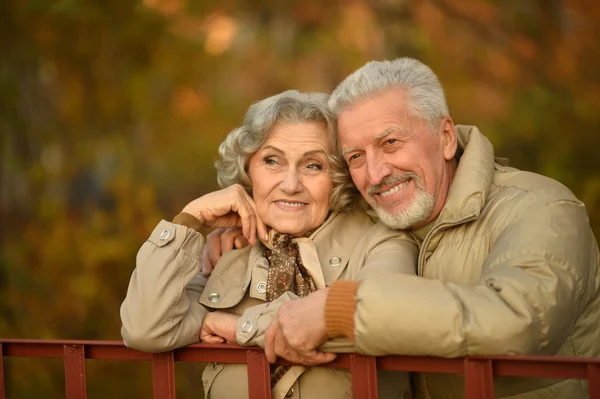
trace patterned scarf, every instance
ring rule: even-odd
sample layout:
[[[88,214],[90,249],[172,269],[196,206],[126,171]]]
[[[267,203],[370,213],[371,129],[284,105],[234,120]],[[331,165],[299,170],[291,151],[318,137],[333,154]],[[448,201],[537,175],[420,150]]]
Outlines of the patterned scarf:
[[[317,289],[312,278],[304,266],[301,259],[298,244],[291,241],[291,236],[284,234],[276,234],[273,239],[273,249],[266,252],[266,257],[269,263],[269,267],[266,296],[268,302],[275,300],[285,292],[290,291],[303,298]]]
[[[268,302],[275,300],[285,292],[290,291],[301,297],[304,297],[316,290],[316,286],[312,278],[302,263],[298,244],[291,241],[292,237],[288,235],[276,233],[273,238],[273,249],[266,252],[266,257],[269,263],[269,270],[267,280],[267,284],[266,297]],[[273,387],[282,377],[289,370],[290,366],[278,366],[274,365],[271,369],[271,386]],[[314,230],[303,235],[307,238]]]

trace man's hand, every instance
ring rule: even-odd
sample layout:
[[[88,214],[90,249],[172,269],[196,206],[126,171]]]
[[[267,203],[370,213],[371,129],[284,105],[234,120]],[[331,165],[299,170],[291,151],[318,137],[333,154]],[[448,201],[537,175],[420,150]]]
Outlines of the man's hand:
[[[325,322],[325,303],[328,292],[327,288],[312,293],[304,298],[287,302],[280,307],[277,314],[267,329],[265,335],[265,352],[269,362],[274,363],[278,356],[292,362],[312,366],[329,362],[335,359],[336,355],[332,353],[326,353],[315,350],[328,339]]]
[[[236,337],[237,323],[240,316],[233,314],[220,311],[208,313],[203,322],[199,335],[202,342],[213,343],[236,343]]]
[[[201,268],[202,274],[206,277],[208,277],[223,254],[228,251],[234,249],[240,249],[249,245],[248,240],[243,236],[242,227],[224,228],[216,229],[207,236],[203,251],[201,263]]]

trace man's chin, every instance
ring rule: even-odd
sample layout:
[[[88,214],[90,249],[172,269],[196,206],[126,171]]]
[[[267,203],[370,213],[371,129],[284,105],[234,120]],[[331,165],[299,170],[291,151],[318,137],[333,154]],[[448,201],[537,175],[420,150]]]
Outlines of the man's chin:
[[[424,225],[430,216],[430,213],[426,212],[410,212],[409,210],[405,209],[398,211],[392,212],[379,208],[374,208],[381,222],[392,229],[401,230],[411,230],[420,226]]]

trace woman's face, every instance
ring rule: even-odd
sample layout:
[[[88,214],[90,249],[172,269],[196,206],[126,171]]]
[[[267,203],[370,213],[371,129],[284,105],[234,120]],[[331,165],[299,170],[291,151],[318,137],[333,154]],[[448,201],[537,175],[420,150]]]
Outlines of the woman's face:
[[[256,204],[258,215],[266,224],[281,233],[299,236],[319,226],[327,217],[333,185],[327,155],[329,151],[327,129],[323,124],[315,122],[276,122],[264,144],[249,160],[248,173],[252,184],[253,198]]]

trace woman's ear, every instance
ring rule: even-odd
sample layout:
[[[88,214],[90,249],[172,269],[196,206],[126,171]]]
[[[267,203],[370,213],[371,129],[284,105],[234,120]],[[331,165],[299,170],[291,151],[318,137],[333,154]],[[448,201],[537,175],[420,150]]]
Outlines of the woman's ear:
[[[445,117],[442,122],[440,129],[441,138],[444,157],[446,161],[453,160],[457,150],[457,142],[456,129],[451,118],[449,117]]]

